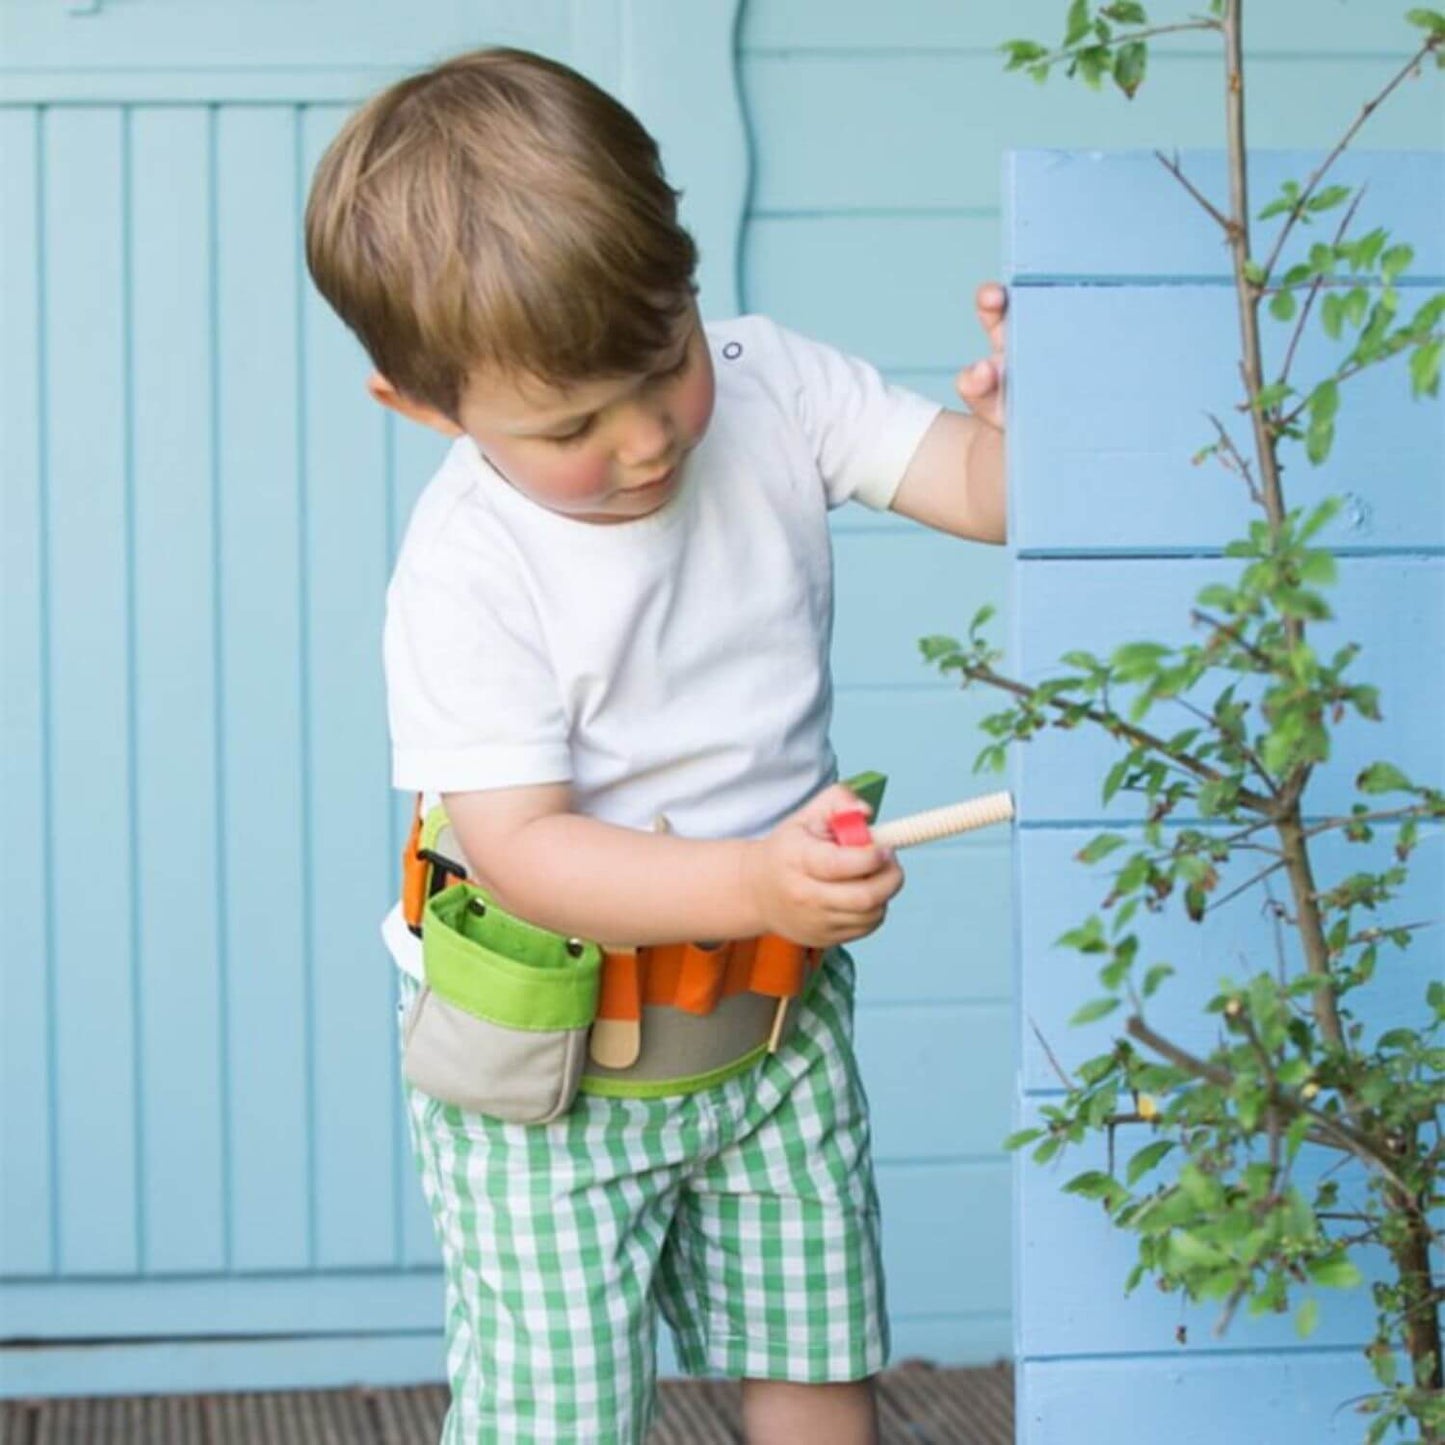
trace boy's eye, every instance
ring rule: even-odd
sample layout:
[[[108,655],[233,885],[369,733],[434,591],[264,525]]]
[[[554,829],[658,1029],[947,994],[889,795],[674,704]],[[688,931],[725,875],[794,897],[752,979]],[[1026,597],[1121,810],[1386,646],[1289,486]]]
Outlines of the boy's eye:
[[[572,431],[558,435],[548,436],[546,440],[559,445],[567,445],[579,442],[589,434],[593,427],[595,418],[589,415],[576,427]]]

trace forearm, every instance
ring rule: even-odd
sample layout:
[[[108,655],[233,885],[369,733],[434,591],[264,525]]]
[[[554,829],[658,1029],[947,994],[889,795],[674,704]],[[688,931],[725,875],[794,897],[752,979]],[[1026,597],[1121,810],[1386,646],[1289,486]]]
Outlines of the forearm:
[[[764,930],[745,878],[746,853],[753,845],[743,840],[689,840],[610,825],[578,814],[558,813],[532,819],[508,835],[507,846],[474,872],[503,908],[542,927],[570,935],[607,942],[643,944],[750,937]]]
[[[1001,543],[1007,539],[1007,517],[1005,432],[985,422],[976,420],[969,442],[967,462],[964,474],[968,494],[967,511],[976,523],[975,537],[979,540]]]

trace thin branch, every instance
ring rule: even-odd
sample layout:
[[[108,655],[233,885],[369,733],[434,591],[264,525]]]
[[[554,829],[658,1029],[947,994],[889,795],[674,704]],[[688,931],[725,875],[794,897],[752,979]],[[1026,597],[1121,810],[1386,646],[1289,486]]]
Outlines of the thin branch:
[[[1285,866],[1284,860],[1280,859],[1258,873],[1245,882],[1211,903],[1205,910],[1206,914],[1213,913],[1236,897],[1254,887]]]
[[[1192,21],[1154,27],[1111,36],[1106,45],[1111,48],[1154,38],[1163,35],[1194,31],[1218,31],[1221,27],[1218,21],[1210,18],[1199,17]],[[1028,62],[1028,67],[1049,66],[1074,56],[1081,50],[1093,48],[1102,43],[1091,33],[1090,38],[1065,47]]]
[[[1233,228],[1230,219],[1207,198],[1198,189],[1184,174],[1180,165],[1177,153],[1172,161],[1157,149],[1154,153],[1159,161],[1223,231],[1227,237]]]
[[[1416,816],[1426,817],[1435,816],[1434,811],[1428,803],[1407,807],[1328,819],[1304,829],[1303,836],[1307,839],[1323,833],[1348,827],[1355,824],[1390,821]]]
[[[1277,378],[1278,383],[1286,383],[1294,357],[1312,307],[1324,282],[1324,276],[1317,276],[1301,307],[1299,317],[1288,345],[1282,368]],[[1365,189],[1362,185],[1353,197],[1336,232],[1333,244],[1337,247],[1343,239],[1363,197]]]
[[[1403,346],[1381,355],[1374,355],[1364,359],[1350,361],[1331,377],[1326,379],[1342,384],[1370,367],[1391,359]],[[1309,399],[1307,395],[1291,412],[1281,417],[1278,424],[1280,429],[1290,427],[1306,409]],[[1412,337],[1408,345],[1421,346],[1445,339],[1445,330],[1431,332],[1422,337]]]
[[[1345,1148],[1379,1171],[1407,1196],[1412,1192],[1395,1172],[1390,1160],[1368,1136],[1339,1120],[1301,1103],[1277,1088],[1271,1092],[1271,1100],[1292,1117],[1305,1116],[1315,1123],[1320,1140]],[[1130,1036],[1150,1048],[1177,1067],[1224,1090],[1231,1089],[1234,1079],[1229,1070],[1193,1056],[1154,1032],[1136,1014],[1127,1021],[1126,1030]]]
[[[1412,72],[1416,71],[1424,57],[1437,47],[1437,40],[1432,35],[1375,97],[1364,104],[1359,115],[1346,131],[1334,148],[1312,174],[1288,215],[1263,270],[1266,277],[1272,274],[1292,228],[1303,213],[1306,205],[1331,167],[1374,111]]]
[[[1030,1025],[1040,1045],[1043,1049],[1056,1074],[1067,1089],[1072,1091],[1078,1087],[1062,1067],[1045,1039],[1036,1022],[1030,1017]]]
[[[1171,749],[1165,741],[1124,721],[1113,714],[1105,714],[1086,706],[1081,715],[1117,737],[1121,735],[1143,748],[1173,762],[1186,772],[1199,779],[1217,783],[1225,781],[1222,774],[1187,755],[1181,756]],[[962,670],[968,678],[1030,700],[1034,698],[1036,690],[999,674],[987,665],[965,665]],[[1250,789],[1239,789],[1238,801],[1253,811],[1268,815],[1272,812],[1270,800]],[[1073,705],[1050,697],[1045,703],[1060,711],[1068,711]]]
[[[1247,459],[1240,453],[1236,445],[1220,420],[1212,413],[1205,413],[1218,431],[1220,444],[1228,454],[1234,458],[1238,470],[1245,480],[1251,500],[1263,510],[1264,502]]]

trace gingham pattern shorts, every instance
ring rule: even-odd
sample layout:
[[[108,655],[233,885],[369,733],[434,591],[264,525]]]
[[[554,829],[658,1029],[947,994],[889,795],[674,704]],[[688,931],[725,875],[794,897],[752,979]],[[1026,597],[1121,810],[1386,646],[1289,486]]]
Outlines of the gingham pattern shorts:
[[[880,1256],[880,1221],[870,1156],[867,1107],[852,1051],[853,962],[838,950],[828,956],[787,1044],[755,1068],[703,1092],[658,1100],[580,1096],[572,1111],[548,1125],[514,1125],[449,1106],[406,1088],[414,1152],[445,1264],[447,1370],[453,1398],[443,1432],[444,1445],[641,1442],[653,1412],[657,1308],[673,1329],[682,1366],[691,1373],[815,1382],[861,1379],[883,1368],[888,1347]],[[403,976],[403,1006],[417,986]]]

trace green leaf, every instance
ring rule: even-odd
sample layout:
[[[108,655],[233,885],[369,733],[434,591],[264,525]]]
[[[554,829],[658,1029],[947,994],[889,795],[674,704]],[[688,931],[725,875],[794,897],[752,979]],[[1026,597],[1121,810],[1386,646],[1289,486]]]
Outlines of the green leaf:
[[[1080,1008],[1069,1020],[1071,1025],[1083,1025],[1100,1019],[1115,1011],[1122,1001],[1114,996],[1094,1000]]]
[[[1386,285],[1391,285],[1403,271],[1407,269],[1414,257],[1413,248],[1405,244],[1399,244],[1386,250],[1381,257],[1381,271]]]
[[[1011,1151],[1023,1146],[1044,1135],[1046,1131],[1040,1128],[1029,1128],[1011,1133],[1003,1142],[1002,1148]]]
[[[934,662],[961,650],[961,645],[957,639],[941,635],[933,635],[919,639],[919,646],[925,661]]]
[[[1415,8],[1406,12],[1405,19],[1411,24],[1427,30],[1434,34],[1445,34],[1445,15],[1433,10],[1425,8]]]
[[[1066,29],[1063,45],[1066,49],[1081,40],[1089,31],[1091,25],[1088,0],[1072,0],[1067,14]]]
[[[1348,1258],[1342,1250],[1328,1256],[1307,1262],[1306,1269],[1312,1281],[1322,1287],[1342,1289],[1354,1288],[1364,1281],[1362,1273]]]
[[[1419,346],[1412,354],[1409,360],[1412,396],[1417,399],[1423,396],[1435,397],[1438,393],[1441,369],[1442,354],[1445,350],[1445,340],[1437,338]]]
[[[1099,13],[1119,24],[1147,24],[1147,14],[1143,5],[1134,0],[1114,0],[1114,3],[1103,6]]]
[[[1146,1173],[1157,1165],[1175,1146],[1173,1142],[1168,1140],[1159,1140],[1144,1147],[1131,1157],[1127,1170],[1127,1182],[1132,1186]]]
[[[1076,854],[1076,860],[1089,866],[1107,856],[1125,844],[1126,840],[1122,835],[1106,833],[1098,835]]]
[[[1351,186],[1335,185],[1321,189],[1306,204],[1305,210],[1317,214],[1332,209],[1342,203],[1353,194]]]
[[[1116,55],[1113,74],[1115,84],[1126,97],[1132,99],[1144,81],[1147,64],[1147,46],[1141,42],[1130,42],[1120,46]]]
[[[1342,332],[1345,315],[1345,299],[1338,292],[1327,292],[1322,301],[1321,317],[1324,331],[1332,339],[1338,339]]]
[[[1272,297],[1268,308],[1271,315],[1282,322],[1287,322],[1295,315],[1297,308],[1296,296],[1292,290],[1280,290]]]
[[[1318,1301],[1311,1297],[1304,1300],[1296,1313],[1295,1323],[1298,1336],[1302,1339],[1307,1339],[1314,1333],[1318,1323]]]
[[[1387,762],[1375,762],[1361,771],[1356,780],[1356,787],[1362,792],[1369,794],[1377,794],[1394,791],[1412,791],[1412,785],[1407,777],[1395,766]]]
[[[1152,996],[1163,981],[1167,978],[1174,975],[1176,970],[1168,964],[1157,964],[1148,970],[1143,981],[1142,988],[1143,995],[1146,999]]]

